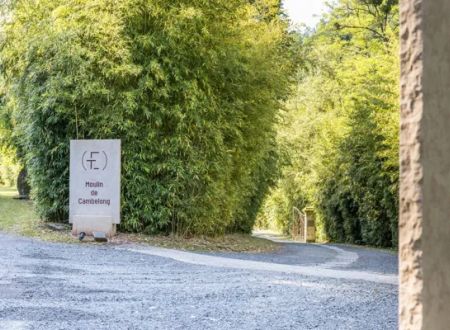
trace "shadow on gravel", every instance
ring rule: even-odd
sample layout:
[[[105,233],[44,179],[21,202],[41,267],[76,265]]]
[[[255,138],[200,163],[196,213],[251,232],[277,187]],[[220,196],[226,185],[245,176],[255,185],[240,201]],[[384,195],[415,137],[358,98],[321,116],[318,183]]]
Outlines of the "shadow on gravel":
[[[37,321],[35,322],[52,320],[55,321],[61,320],[65,321],[90,320],[95,319],[99,317],[97,314],[85,312],[80,310],[59,308],[49,307],[9,307],[11,308],[6,308],[0,311],[0,320],[8,320],[12,321],[16,320],[27,321]]]
[[[43,260],[68,260],[66,259],[61,257],[51,256],[45,253],[41,252],[38,252],[34,253],[22,255],[23,257],[32,259]]]
[[[236,259],[258,261],[289,265],[316,266],[331,261],[335,258],[337,254],[335,251],[319,245],[292,243],[281,243],[282,247],[280,250],[269,253],[203,253],[205,254]]]
[[[394,274],[398,274],[398,265],[399,261],[397,253],[380,249],[364,247],[353,246],[341,244],[330,244],[328,245],[333,246],[350,252],[354,252],[358,254],[358,260],[344,269],[359,270],[364,270],[377,273]]]
[[[338,254],[333,248],[337,248],[343,251],[352,252],[357,254],[357,260],[342,267],[335,265],[332,269],[352,270],[365,271],[383,274],[398,274],[398,256],[394,253],[386,251],[362,247],[350,246],[335,244],[327,244],[323,245],[317,244],[287,243],[280,243],[283,245],[281,249],[275,252],[265,253],[235,253],[231,252],[227,253],[201,253],[209,255],[244,260],[258,261],[289,265],[312,266],[318,266],[335,261]]]

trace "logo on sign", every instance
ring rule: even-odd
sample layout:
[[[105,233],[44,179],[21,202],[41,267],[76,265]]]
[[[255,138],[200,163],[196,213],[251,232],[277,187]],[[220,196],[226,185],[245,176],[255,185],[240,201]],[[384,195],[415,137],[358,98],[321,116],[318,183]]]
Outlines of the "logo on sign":
[[[96,171],[100,170],[103,171],[107,168],[108,164],[108,159],[107,154],[103,151],[86,151],[83,153],[82,160],[82,166],[85,171]]]

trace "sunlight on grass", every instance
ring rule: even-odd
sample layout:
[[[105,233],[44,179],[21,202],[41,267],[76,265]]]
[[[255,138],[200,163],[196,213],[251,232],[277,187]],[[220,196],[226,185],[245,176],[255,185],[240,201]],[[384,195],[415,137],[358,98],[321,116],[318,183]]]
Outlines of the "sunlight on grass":
[[[186,238],[175,236],[151,236],[140,234],[120,233],[110,241],[113,244],[126,244],[133,243],[195,251],[250,252],[265,252],[274,251],[280,248],[280,245],[267,240],[243,234],[233,234],[215,237],[202,237]],[[49,228],[45,222],[41,221],[34,211],[32,201],[12,199],[18,195],[16,189],[0,186],[0,231],[37,238],[47,241],[73,243],[80,244],[78,239],[70,234],[70,230],[56,231]],[[81,244],[98,244],[93,242],[91,238],[86,238]]]
[[[34,214],[32,203],[29,201],[13,199],[13,197],[18,195],[16,189],[7,187],[0,186],[0,230],[13,232],[21,234],[34,226],[39,221],[35,213]]]
[[[74,241],[69,232],[70,231],[60,232],[54,231],[48,228],[43,221],[41,221],[34,211],[33,205],[31,201],[14,199],[13,197],[18,196],[17,190],[14,188],[0,186],[0,231],[2,231],[25,236],[33,237],[48,241],[61,242],[67,242]]]

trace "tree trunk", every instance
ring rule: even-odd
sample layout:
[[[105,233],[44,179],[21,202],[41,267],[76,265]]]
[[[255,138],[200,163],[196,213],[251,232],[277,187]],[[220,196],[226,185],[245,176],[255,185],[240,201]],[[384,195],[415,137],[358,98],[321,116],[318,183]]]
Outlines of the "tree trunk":
[[[22,199],[29,199],[30,189],[30,187],[27,180],[27,170],[23,167],[18,176],[17,183],[17,189],[19,193],[19,198]]]

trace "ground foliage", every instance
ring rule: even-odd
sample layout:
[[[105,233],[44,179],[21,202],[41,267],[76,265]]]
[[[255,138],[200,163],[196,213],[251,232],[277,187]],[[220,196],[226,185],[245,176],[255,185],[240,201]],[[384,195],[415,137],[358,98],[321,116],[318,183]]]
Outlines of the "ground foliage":
[[[259,217],[260,225],[276,224],[288,232],[291,226],[293,207],[314,206],[318,216],[321,238],[333,241],[390,247],[397,245],[398,203],[398,183],[399,177],[398,158],[399,104],[398,17],[398,2],[390,0],[339,0],[332,8],[315,31],[299,34],[299,53],[304,63],[298,73],[296,94],[289,102],[289,109],[279,127],[278,140],[283,158],[282,177],[265,202]]]
[[[245,1],[241,0],[121,0],[17,0],[2,27],[1,66],[4,82],[2,86],[2,119],[10,128],[13,144],[27,166],[38,212],[42,218],[53,221],[66,221],[68,211],[69,139],[122,138],[122,190],[123,230],[152,233],[173,231],[182,234],[218,234],[230,231],[250,231],[265,193],[273,181],[277,165],[274,124],[279,110],[289,91],[292,62],[289,55],[290,40],[285,23],[279,14],[279,2],[274,0]]]

